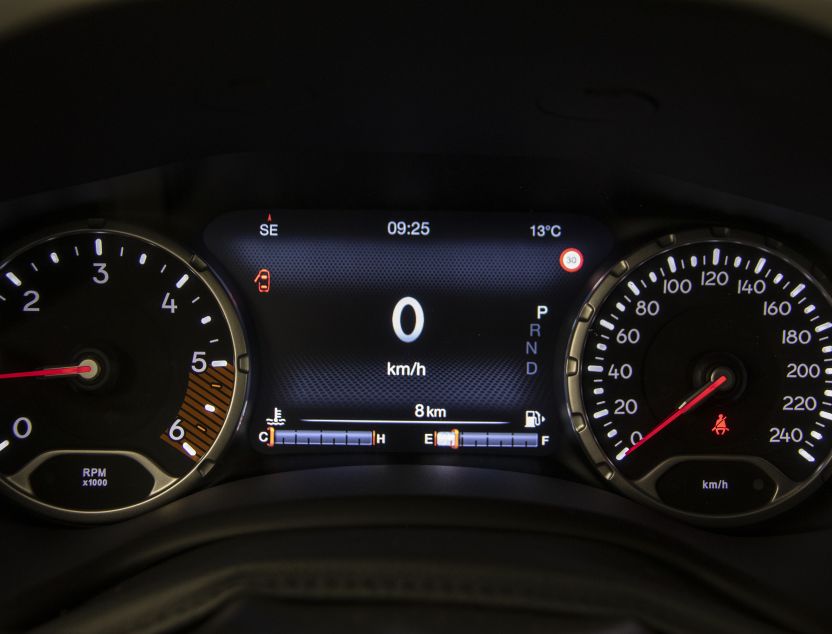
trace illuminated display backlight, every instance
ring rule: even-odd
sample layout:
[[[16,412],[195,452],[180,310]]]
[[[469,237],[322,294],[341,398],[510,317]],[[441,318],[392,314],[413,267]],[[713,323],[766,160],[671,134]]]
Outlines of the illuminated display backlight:
[[[612,244],[606,229],[589,219],[563,215],[521,214],[392,214],[381,212],[301,212],[270,210],[232,213],[220,218],[206,230],[206,241],[237,283],[252,319],[253,337],[260,343],[258,396],[250,420],[250,441],[262,452],[334,451],[475,452],[549,452],[557,431],[557,410],[562,406],[559,385],[565,351],[560,336],[588,290],[590,271],[598,266]]]

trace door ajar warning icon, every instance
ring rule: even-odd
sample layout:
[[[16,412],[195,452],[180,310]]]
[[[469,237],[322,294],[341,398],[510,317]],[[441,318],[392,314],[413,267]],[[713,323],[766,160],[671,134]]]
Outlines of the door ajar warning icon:
[[[270,288],[271,278],[269,269],[264,268],[259,270],[255,276],[253,281],[257,286],[259,293],[270,293]]]

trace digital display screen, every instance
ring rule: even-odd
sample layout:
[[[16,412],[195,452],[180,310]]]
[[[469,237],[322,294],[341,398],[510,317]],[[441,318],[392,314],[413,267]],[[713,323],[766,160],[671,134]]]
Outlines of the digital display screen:
[[[594,272],[612,247],[606,228],[586,217],[533,213],[430,213],[255,211],[227,213],[206,228],[205,242],[232,277],[250,315],[249,344],[257,370],[249,422],[251,444],[261,452],[402,451],[406,452],[543,453],[550,450],[564,399],[563,374],[564,339]]]

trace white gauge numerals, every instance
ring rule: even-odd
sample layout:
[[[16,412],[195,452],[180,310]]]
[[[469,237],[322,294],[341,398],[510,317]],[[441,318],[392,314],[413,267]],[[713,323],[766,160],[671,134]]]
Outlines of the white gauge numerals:
[[[398,339],[405,343],[411,343],[417,340],[422,333],[425,323],[425,315],[421,303],[416,299],[412,297],[404,297],[397,302],[392,313],[392,325],[394,332]],[[403,323],[403,315],[406,309],[410,309],[414,317],[414,322],[410,332],[406,332]]]
[[[92,278],[93,282],[98,285],[103,285],[108,283],[110,279],[110,275],[107,267],[107,263],[101,262],[94,262],[93,266],[96,272]]]
[[[687,241],[674,237],[643,249],[600,282],[584,309],[585,319],[576,323],[569,349],[575,372],[566,378],[573,423],[590,457],[609,480],[616,472],[622,488],[689,511],[707,514],[751,512],[774,503],[778,496],[792,495],[817,477],[830,458],[827,426],[832,426],[832,297],[807,269],[753,236],[723,240],[708,232],[691,232]],[[724,491],[723,481],[742,493],[721,495],[732,502],[715,502],[717,495],[701,492]],[[678,493],[687,489],[690,499]]]
[[[166,292],[161,304],[161,309],[168,312],[173,316],[176,312],[178,307],[172,296],[170,292]]]
[[[31,290],[26,291],[22,294],[26,300],[21,311],[26,312],[40,312],[40,306],[38,305],[40,301],[40,295],[37,291]]]

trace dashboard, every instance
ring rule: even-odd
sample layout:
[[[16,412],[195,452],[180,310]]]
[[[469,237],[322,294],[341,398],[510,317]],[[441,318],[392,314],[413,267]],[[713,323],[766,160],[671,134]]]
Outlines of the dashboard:
[[[199,254],[137,229],[99,219],[52,231],[13,250],[0,269],[6,338],[1,394],[11,414],[0,447],[0,466],[8,492],[39,512],[69,521],[96,522],[132,516],[186,491],[217,466],[234,479],[234,468],[222,469],[226,445],[241,445],[240,461],[279,466],[281,457],[330,462],[395,459],[446,462],[475,457],[482,468],[498,467],[502,458],[568,467],[582,460],[622,493],[694,522],[727,525],[755,522],[797,502],[823,482],[830,457],[826,426],[832,420],[831,301],[823,270],[774,238],[721,226],[678,230],[670,226],[629,254],[608,226],[591,215],[540,213],[305,211],[273,209],[224,213],[206,225]]]
[[[821,23],[714,3],[578,3],[483,13],[468,31],[464,10],[402,15],[339,9],[322,25],[312,8],[261,6],[227,12],[218,4],[140,2],[118,7],[106,2],[6,33],[1,45],[21,63],[0,65],[18,97],[1,104],[14,150],[0,153],[0,554],[16,578],[0,604],[2,629],[58,631],[220,631],[284,627],[316,632],[342,622],[357,631],[572,628],[576,631],[824,631],[832,614],[825,597],[832,526],[832,248],[826,112],[832,101],[824,66],[832,54]],[[45,105],[43,84],[68,96],[59,112]]]

